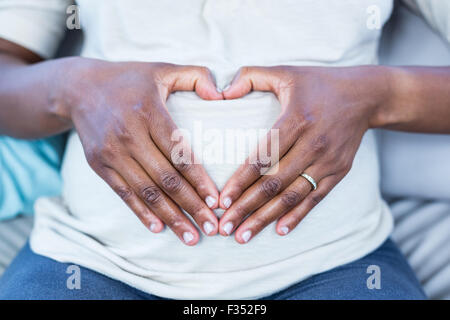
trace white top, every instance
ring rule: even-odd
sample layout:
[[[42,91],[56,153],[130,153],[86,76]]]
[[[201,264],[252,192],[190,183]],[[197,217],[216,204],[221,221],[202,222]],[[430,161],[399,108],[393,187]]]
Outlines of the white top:
[[[41,199],[36,206],[36,222],[31,238],[31,246],[35,252],[63,262],[77,263],[124,282],[146,292],[169,298],[203,299],[256,298],[268,295],[313,275],[357,259],[371,252],[386,240],[392,230],[392,218],[380,195],[378,164],[374,134],[370,131],[365,135],[351,171],[319,205],[286,237],[277,236],[272,224],[246,245],[238,245],[232,237],[202,238],[197,246],[187,247],[169,230],[155,235],[148,231],[127,207],[89,167],[85,159],[78,136],[71,134],[63,166],[64,190],[62,199]],[[373,64],[377,62],[377,47],[381,29],[367,28],[367,21],[374,11],[366,8],[376,4],[383,25],[392,11],[392,0],[313,1],[309,0],[249,0],[95,1],[78,0],[85,37],[83,56],[118,61],[123,60],[160,61],[184,64],[205,65],[213,71],[220,86],[224,86],[241,65],[323,65],[327,66]],[[278,101],[269,93],[253,93],[242,99],[227,101],[203,101],[193,93],[176,93],[169,98],[168,108],[178,126],[190,130],[199,125],[205,130],[214,129],[220,133],[232,128],[269,129],[280,111]],[[0,20],[15,26],[16,31],[0,29],[0,35],[22,44],[47,57],[51,55],[57,36],[51,32],[54,28],[50,21],[64,25],[64,10],[59,14],[49,14],[64,1],[53,0],[11,1],[0,0]],[[209,164],[206,153],[205,168],[220,189],[239,164]],[[15,8],[20,2],[25,7],[40,6],[32,15],[38,26],[33,29],[27,19],[15,20],[24,9],[4,9],[8,3]],[[228,154],[237,147],[220,143],[218,139],[209,148]],[[242,156],[249,152],[244,146],[237,146],[238,153]],[[194,135],[194,147],[202,138]],[[39,29],[41,19],[47,22]],[[34,30],[34,37],[25,35]]]

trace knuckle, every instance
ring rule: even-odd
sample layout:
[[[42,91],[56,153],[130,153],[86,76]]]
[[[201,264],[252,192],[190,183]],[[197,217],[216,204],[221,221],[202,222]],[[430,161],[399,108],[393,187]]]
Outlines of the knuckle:
[[[189,171],[192,167],[193,162],[192,155],[187,147],[183,145],[180,145],[183,143],[176,141],[172,141],[171,145],[169,146],[169,150],[171,157],[171,161],[173,165],[177,170],[181,172],[185,172]]]
[[[267,67],[267,71],[268,70],[275,73],[279,75],[279,76],[288,75],[292,73],[291,69],[289,66],[281,65],[274,65],[276,66],[271,66]]]
[[[200,75],[204,77],[205,76],[209,76],[210,71],[209,70],[208,68],[203,66],[199,66],[198,69]]]
[[[132,198],[133,194],[133,192],[129,187],[125,186],[117,186],[119,187],[115,187],[114,190],[119,196],[122,200],[126,202],[130,200]]]
[[[96,145],[88,145],[84,147],[84,150],[86,158],[89,163],[94,162],[98,162],[96,161],[100,160],[101,154],[101,149],[103,148],[100,148]]]
[[[298,120],[297,120],[300,126],[301,130],[305,131],[306,130],[312,127],[316,121],[316,120],[312,113],[310,112],[311,113],[306,113],[299,115]]]
[[[298,83],[300,78],[298,73],[297,68],[291,66],[283,65],[278,67],[276,71],[280,74],[280,78],[281,77],[288,83],[290,83],[294,85],[294,86]]]
[[[261,175],[271,167],[271,166],[270,162],[266,163],[263,162],[259,159],[257,159],[257,160],[249,164],[249,167],[252,172],[257,175]]]
[[[281,69],[275,70],[279,80],[278,80],[275,85],[276,91],[280,93],[292,91],[291,90],[295,89],[297,82],[296,78],[292,75]]]
[[[302,121],[298,120],[291,120],[289,124],[288,125],[288,130],[292,132],[294,132],[299,136],[303,135],[306,130],[307,127]]]
[[[306,117],[302,115],[295,115],[287,114],[288,118],[286,123],[286,127],[288,132],[292,132],[299,136],[303,135],[311,126],[313,121],[311,118]]]
[[[192,185],[195,189],[199,195],[204,195],[209,193],[209,188],[204,178],[199,177],[198,179],[193,181]]]
[[[350,162],[345,163],[343,167],[343,171],[345,175],[346,174],[351,170],[353,163],[349,161]]]
[[[251,67],[247,66],[243,66],[242,68],[241,66],[238,72],[238,73],[243,76],[248,75],[251,71]]]
[[[134,112],[133,116],[141,123],[144,124],[152,125],[153,116],[156,110],[158,110],[158,105],[153,103],[149,98],[143,102],[135,103],[132,108]],[[122,140],[137,144],[136,142],[135,135],[128,130],[122,134]]]
[[[164,173],[162,176],[161,183],[164,190],[170,193],[174,193],[179,192],[182,187],[182,182],[181,178],[178,174],[174,173]]]
[[[106,147],[99,151],[99,156],[98,154],[99,161],[103,162],[101,163],[106,163],[114,161],[117,156],[117,151],[115,151],[110,147]]]
[[[171,223],[172,228],[177,229],[181,228],[183,225],[183,221],[181,219],[175,218]]]
[[[118,149],[113,147],[113,146],[108,144],[101,147],[96,147],[91,149],[85,150],[85,156],[87,161],[89,165],[93,170],[97,172],[101,171],[104,166],[115,161],[116,157],[118,157],[119,153]]]
[[[247,214],[247,209],[244,207],[240,205],[236,205],[236,207],[234,209],[235,215],[240,218],[244,218]]]
[[[189,214],[195,221],[200,221],[207,218],[203,209],[204,208],[202,204],[196,204]]]
[[[90,150],[85,152],[86,158],[87,161],[89,165],[93,170],[97,171],[101,169],[102,163],[100,156],[97,150]]]
[[[147,64],[147,66],[149,73],[154,75],[158,80],[169,74],[178,70],[179,70],[180,66],[175,64],[160,62],[157,62],[153,63]]]
[[[263,192],[267,198],[272,198],[280,192],[282,183],[280,179],[276,177],[272,177],[267,179],[262,183],[262,187],[261,187]]]
[[[179,161],[177,161],[173,163],[174,167],[179,171],[183,173],[185,173],[191,170],[193,166],[191,162],[190,164],[189,162],[182,159]]]
[[[101,146],[96,148],[91,151],[93,157],[95,157],[99,161],[103,163],[113,162],[119,153],[119,148],[113,143],[109,141],[105,143]]]
[[[132,144],[134,141],[134,134],[127,128],[125,124],[118,124],[116,127],[116,135],[118,140],[122,143],[126,145]]]
[[[291,190],[286,192],[281,196],[281,200],[283,203],[287,208],[291,208],[298,204],[300,201],[301,197],[299,193],[295,191]]]
[[[169,227],[173,230],[181,229],[184,223],[183,220],[176,216],[171,216],[166,222]]]
[[[311,195],[310,200],[313,206],[315,206],[321,202],[325,196],[325,194],[321,192],[312,192]]]
[[[321,154],[325,152],[328,148],[329,144],[329,140],[327,136],[325,135],[320,135],[312,141],[311,146],[310,146],[312,151],[317,154]]]
[[[351,159],[347,159],[349,158],[345,156],[337,156],[330,159],[327,164],[330,168],[331,167],[335,168],[333,173],[339,175],[344,174],[344,175],[348,173],[351,169],[353,164]]]
[[[142,187],[141,193],[142,197],[145,201],[147,203],[151,205],[155,205],[159,203],[162,199],[162,196],[160,190],[155,186],[148,186],[143,188]]]

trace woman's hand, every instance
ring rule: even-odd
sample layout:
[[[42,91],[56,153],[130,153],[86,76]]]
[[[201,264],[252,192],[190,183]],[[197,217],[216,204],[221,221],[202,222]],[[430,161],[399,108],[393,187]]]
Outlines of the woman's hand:
[[[382,120],[377,118],[379,106],[385,104],[389,86],[383,67],[360,67],[338,68],[279,66],[281,67],[245,67],[241,69],[228,89],[223,92],[225,99],[234,99],[242,97],[253,90],[273,92],[278,98],[282,107],[282,112],[272,129],[279,129],[279,141],[271,141],[268,134],[268,144],[278,143],[280,159],[276,167],[277,159],[268,166],[266,174],[261,175],[266,165],[260,161],[250,161],[250,158],[236,171],[226,184],[220,195],[220,207],[227,210],[220,220],[219,230],[222,235],[229,235],[235,230],[235,238],[240,243],[246,243],[269,224],[278,219],[275,231],[282,236],[288,234],[332,189],[349,171],[363,136],[368,128],[378,126]],[[300,174],[309,174],[317,183],[317,190],[313,190],[312,184]]]
[[[177,91],[195,91],[202,99],[222,99],[222,95],[217,92],[212,76],[206,68],[158,63],[140,63],[136,62],[116,63],[83,59],[76,69],[75,74],[64,91],[63,105],[59,106],[63,114],[66,113],[79,134],[88,162],[95,172],[109,184],[112,188],[134,212],[146,227],[155,232],[160,232],[163,228],[163,223],[169,226],[184,243],[191,245],[198,243],[199,235],[195,227],[179,208],[180,207],[190,214],[204,233],[211,236],[217,233],[218,221],[211,209],[218,207],[218,190],[202,166],[191,161],[186,161],[186,155],[178,154],[175,147],[180,142],[171,139],[176,126],[167,111],[165,102],[170,93]]]

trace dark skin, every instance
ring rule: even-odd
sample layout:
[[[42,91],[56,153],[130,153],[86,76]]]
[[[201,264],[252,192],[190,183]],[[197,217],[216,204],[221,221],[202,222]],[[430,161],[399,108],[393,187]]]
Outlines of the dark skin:
[[[223,99],[217,91],[211,75],[206,68],[158,63],[146,63],[132,62],[114,63],[97,60],[78,58],[57,59],[45,62],[31,52],[14,44],[3,40],[0,44],[0,69],[2,73],[0,80],[0,133],[22,138],[36,138],[51,135],[75,128],[79,134],[88,162],[95,172],[108,183],[111,187],[128,205],[142,222],[153,232],[160,232],[166,223],[185,244],[193,245],[199,241],[199,233],[188,217],[181,212],[180,207],[187,211],[205,234],[212,236],[218,232],[218,221],[211,209],[217,207],[217,202],[209,208],[204,200],[208,196],[218,199],[219,195],[215,185],[201,165],[175,161],[177,154],[171,154],[174,144],[170,136],[176,128],[165,107],[165,102],[170,93],[176,91],[195,91],[202,99]]]
[[[204,232],[214,236],[218,231],[225,236],[235,232],[236,242],[246,243],[272,222],[278,220],[276,231],[281,235],[288,234],[332,189],[349,171],[363,135],[370,128],[382,127],[396,130],[441,133],[450,133],[450,67],[388,67],[368,66],[333,68],[281,66],[277,67],[246,67],[241,69],[228,89],[222,93],[218,92],[207,68],[156,63],[123,62],[117,63],[79,58],[60,59],[43,62],[40,57],[16,44],[0,39],[0,133],[22,138],[37,138],[51,135],[75,128],[80,136],[89,164],[122,198],[146,226],[159,233],[166,223],[185,244],[194,245],[200,240],[197,230],[179,208],[185,209]],[[273,128],[279,130],[280,161],[275,160],[271,165],[278,164],[277,170],[246,161],[229,180],[220,194],[201,165],[175,162],[171,134],[176,128],[164,105],[169,94],[176,91],[194,91],[203,99],[237,99],[253,91],[272,91],[278,98],[282,106],[282,112]],[[318,182],[318,189],[312,192],[310,182],[298,176],[305,171]],[[211,210],[219,206],[227,210],[219,222]],[[209,196],[221,200],[208,207],[204,200]],[[207,233],[205,229],[205,221],[214,227]],[[229,234],[224,228],[227,223],[233,223]],[[189,232],[193,237],[184,237]],[[267,170],[270,175],[262,175]]]
[[[221,192],[221,207],[226,210],[220,221],[220,233],[225,236],[235,231],[235,240],[242,244],[249,241],[268,225],[277,220],[276,231],[281,235],[287,235],[318,204],[349,171],[364,134],[370,128],[385,128],[407,131],[439,133],[450,133],[450,67],[421,68],[417,67],[392,68],[379,66],[365,66],[338,68],[280,66],[276,67],[246,67],[241,69],[228,90],[223,92],[225,99],[240,98],[253,90],[273,92],[281,103],[282,111],[273,128],[279,130],[279,147],[280,159],[273,164],[279,165],[269,169],[266,175],[261,175],[261,163],[247,160],[228,181]],[[318,185],[318,189],[312,192],[312,185],[304,178],[299,175],[304,172],[314,178]],[[227,223],[233,226],[231,230],[225,227]]]

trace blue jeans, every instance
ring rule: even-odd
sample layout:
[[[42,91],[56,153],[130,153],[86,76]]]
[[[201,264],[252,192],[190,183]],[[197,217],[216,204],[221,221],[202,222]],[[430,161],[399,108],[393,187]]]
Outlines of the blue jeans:
[[[311,277],[277,293],[263,298],[269,300],[335,299],[426,299],[424,292],[406,260],[392,241],[388,239],[383,245],[373,252],[358,260],[331,270]],[[71,276],[65,272],[70,264],[60,263],[46,257],[34,254],[27,243],[0,280],[0,299],[142,299],[157,300],[162,298],[140,291],[123,283],[100,274],[94,271],[80,267],[81,283],[80,289],[67,289],[67,279]],[[372,276],[379,276],[379,290],[376,281],[369,281],[376,288],[368,289],[368,278]],[[380,273],[367,272],[369,266],[378,266]]]

